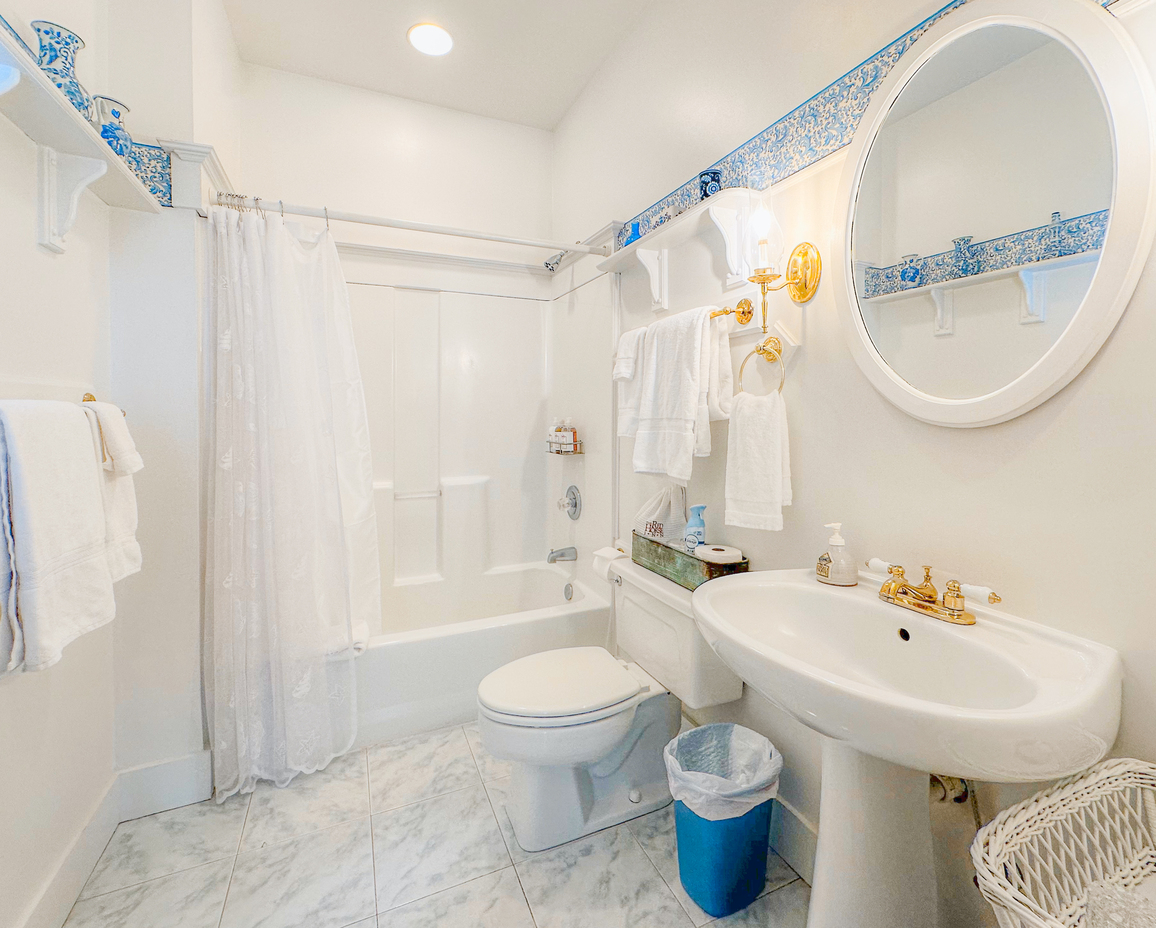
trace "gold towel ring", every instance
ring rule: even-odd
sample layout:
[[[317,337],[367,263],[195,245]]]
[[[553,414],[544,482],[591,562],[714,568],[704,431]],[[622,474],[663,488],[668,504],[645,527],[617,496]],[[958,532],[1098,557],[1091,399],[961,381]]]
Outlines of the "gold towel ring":
[[[785,367],[782,356],[782,345],[780,339],[774,336],[770,336],[764,342],[759,345],[745,358],[740,367],[739,378],[739,386],[740,392],[746,392],[743,387],[743,376],[747,362],[757,355],[763,356],[768,362],[772,363],[777,361],[780,367],[781,375],[777,392],[781,393],[785,382]]]

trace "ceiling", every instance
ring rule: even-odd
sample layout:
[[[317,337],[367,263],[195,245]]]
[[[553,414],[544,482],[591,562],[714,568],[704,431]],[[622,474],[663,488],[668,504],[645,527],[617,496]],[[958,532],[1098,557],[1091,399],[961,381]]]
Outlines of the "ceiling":
[[[224,0],[241,58],[248,62],[535,127],[553,129],[601,63],[642,14],[652,0],[333,0],[322,5],[313,0]],[[405,39],[410,25],[429,21],[445,27],[454,37],[454,50],[442,57],[429,57],[414,50]]]

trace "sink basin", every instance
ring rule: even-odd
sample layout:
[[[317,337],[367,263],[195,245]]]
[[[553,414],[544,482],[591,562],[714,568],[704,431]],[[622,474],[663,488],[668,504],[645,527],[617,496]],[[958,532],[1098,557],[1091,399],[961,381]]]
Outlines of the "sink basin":
[[[876,595],[884,577],[862,573],[859,587],[839,588],[817,583],[812,569],[742,573],[710,581],[693,592],[692,604],[699,629],[716,654],[751,687],[799,721],[824,735],[819,841],[808,928],[888,925],[933,928],[936,908],[928,806],[928,772],[993,781],[1033,781],[1058,778],[1086,768],[1103,757],[1116,737],[1120,714],[1121,666],[1115,650],[969,601],[978,624],[960,627],[883,602]]]

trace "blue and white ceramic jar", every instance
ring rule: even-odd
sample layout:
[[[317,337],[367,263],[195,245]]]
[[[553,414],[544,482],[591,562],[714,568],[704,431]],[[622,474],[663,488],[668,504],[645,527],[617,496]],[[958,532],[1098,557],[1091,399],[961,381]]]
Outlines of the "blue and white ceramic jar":
[[[35,21],[30,24],[38,35],[40,44],[38,66],[55,84],[86,119],[92,119],[92,98],[75,77],[75,57],[77,52],[85,47],[83,40],[73,32],[59,25],[45,21]]]
[[[898,275],[901,289],[910,289],[923,285],[923,272],[918,253],[902,256],[899,268]]]
[[[973,236],[961,236],[953,240],[954,249],[953,254],[953,267],[956,277],[974,276],[980,272],[980,262],[974,245],[972,245]]]
[[[132,139],[124,125],[124,115],[129,112],[129,108],[119,101],[105,95],[94,95],[93,100],[95,114],[94,121],[101,136],[117,154],[123,157],[127,156],[132,147]]]

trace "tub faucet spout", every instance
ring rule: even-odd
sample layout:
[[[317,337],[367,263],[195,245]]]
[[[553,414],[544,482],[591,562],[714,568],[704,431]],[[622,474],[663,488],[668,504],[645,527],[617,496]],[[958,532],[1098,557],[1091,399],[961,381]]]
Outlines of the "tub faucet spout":
[[[547,563],[552,564],[558,561],[577,561],[577,551],[575,547],[571,546],[561,549],[551,550],[547,557]]]

